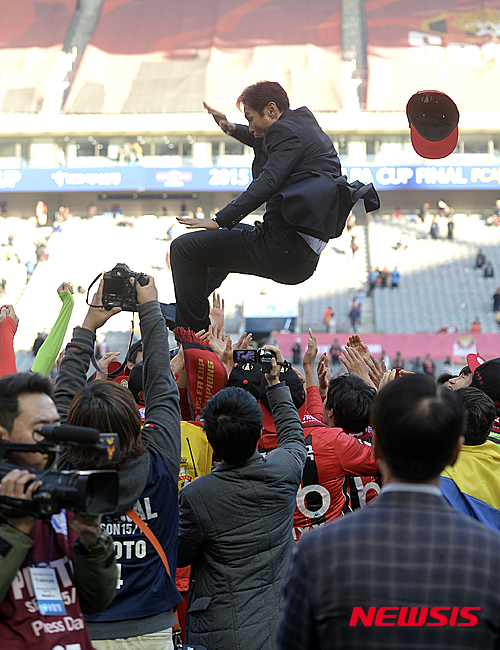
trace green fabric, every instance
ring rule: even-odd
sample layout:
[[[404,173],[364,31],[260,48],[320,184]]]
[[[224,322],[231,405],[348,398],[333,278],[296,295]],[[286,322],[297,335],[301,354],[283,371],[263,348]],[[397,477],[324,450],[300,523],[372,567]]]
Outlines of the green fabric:
[[[10,586],[23,562],[28,552],[34,543],[31,537],[5,522],[0,525],[0,545],[2,548],[2,553],[0,553],[0,602],[2,602],[9,590]],[[7,548],[11,545],[10,549]]]
[[[63,303],[57,319],[49,334],[37,353],[33,364],[31,370],[45,376],[49,375],[60,351],[69,323],[73,309],[74,303],[74,298],[70,291],[63,291],[58,294]]]

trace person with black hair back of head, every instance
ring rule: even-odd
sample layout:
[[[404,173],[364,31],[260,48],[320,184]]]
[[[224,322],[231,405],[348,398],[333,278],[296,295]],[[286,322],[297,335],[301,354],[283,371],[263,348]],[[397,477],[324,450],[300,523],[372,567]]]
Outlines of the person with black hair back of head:
[[[440,474],[446,466],[455,464],[463,439],[466,413],[459,397],[423,374],[409,374],[391,381],[379,391],[372,405],[370,417],[375,453],[385,481],[380,496],[368,507],[304,535],[293,558],[284,592],[284,601],[277,639],[277,650],[348,650],[362,648],[373,650],[445,650],[464,648],[498,649],[500,642],[500,573],[499,534],[450,507],[439,490]]]
[[[486,361],[476,354],[469,354],[467,357],[467,364],[460,372],[458,378],[450,379],[449,384],[451,389],[456,391],[460,388],[464,388],[469,386],[480,389],[484,393],[493,400],[496,411],[496,417],[494,422],[488,439],[496,444],[500,444],[500,358],[496,358]]]
[[[208,401],[201,414],[207,437],[215,452],[223,461],[210,473],[184,486],[179,492],[180,518],[178,545],[178,566],[191,565],[194,580],[191,584],[186,627],[186,643],[220,649],[270,650],[275,647],[274,640],[281,602],[281,591],[293,548],[292,527],[296,496],[306,458],[306,449],[300,419],[291,398],[289,388],[279,381],[279,366],[284,360],[279,350],[273,346],[265,347],[276,352],[277,360],[273,359],[271,372],[265,375],[268,385],[267,395],[277,429],[278,448],[264,459],[256,450],[262,427],[262,411],[252,393],[237,387],[226,387]]]
[[[333,378],[330,382],[327,395],[323,405],[323,422],[330,427],[338,427],[350,439],[354,439],[360,448],[340,436],[331,454],[337,458],[344,474],[342,488],[342,515],[365,506],[380,494],[381,479],[378,473],[378,465],[371,452],[371,429],[369,425],[369,413],[376,391],[357,375],[348,374]]]

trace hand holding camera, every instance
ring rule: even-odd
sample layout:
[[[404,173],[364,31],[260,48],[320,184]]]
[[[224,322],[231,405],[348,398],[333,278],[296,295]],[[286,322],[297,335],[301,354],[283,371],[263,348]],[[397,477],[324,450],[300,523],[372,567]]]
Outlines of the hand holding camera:
[[[280,380],[279,377],[281,369],[286,363],[279,348],[271,345],[267,345],[260,349],[263,360],[261,363],[261,369],[265,374],[269,387],[278,384]]]
[[[101,279],[96,293],[94,294],[91,305],[83,322],[82,327],[95,332],[99,328],[105,324],[112,316],[122,311],[121,307],[117,306],[110,309],[111,310],[102,309],[103,303],[102,301],[104,284],[104,280]]]
[[[158,300],[158,292],[155,283],[154,279],[152,276],[141,274],[142,278],[140,280],[142,281],[137,280],[137,285],[136,283],[135,288],[137,295],[137,303],[142,304],[154,300]],[[130,277],[129,283],[133,284],[136,280]],[[146,284],[143,284],[143,279],[145,277],[147,281]]]
[[[27,533],[31,531],[34,518],[47,518],[64,508],[88,517],[94,517],[103,514],[115,514],[118,501],[118,475],[116,470],[109,469],[87,470],[54,470],[62,449],[73,447],[81,447],[91,452],[96,458],[97,462],[105,466],[118,460],[120,453],[119,438],[117,433],[100,433],[97,429],[67,425],[45,425],[35,431],[39,436],[36,443],[24,443],[0,440],[0,513],[8,522],[15,521],[15,527]],[[10,456],[15,452],[41,452],[47,457],[45,466],[41,472],[35,472],[13,465]]]
[[[36,475],[25,469],[18,468],[14,468],[3,477],[0,482],[0,494],[21,499],[31,499],[34,491],[41,485],[41,481],[35,481]],[[8,524],[29,535],[36,519],[32,516],[20,517],[8,517],[4,515],[4,519]]]

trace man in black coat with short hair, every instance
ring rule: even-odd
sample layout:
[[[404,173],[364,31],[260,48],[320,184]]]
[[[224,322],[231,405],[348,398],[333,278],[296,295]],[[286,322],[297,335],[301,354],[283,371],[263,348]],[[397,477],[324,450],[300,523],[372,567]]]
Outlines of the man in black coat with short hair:
[[[340,236],[353,203],[365,196],[368,210],[379,208],[378,197],[371,185],[365,186],[359,182],[349,184],[341,174],[340,162],[331,140],[322,130],[310,110],[304,107],[291,111],[286,91],[277,83],[265,81],[247,87],[238,99],[237,105],[243,107],[249,127],[229,123],[225,115],[205,105],[223,130],[254,149],[255,159],[252,167],[253,181],[241,195],[217,213],[213,220],[178,218],[179,222],[190,228],[202,228],[200,232],[186,234],[173,241],[170,251],[177,306],[176,324],[197,331],[208,327],[208,297],[222,282],[230,271],[269,278],[284,284],[300,284],[314,273],[321,253],[329,239]],[[264,203],[266,207],[263,222],[254,226],[240,225],[240,221]]]
[[[465,419],[464,409],[457,395],[422,374],[411,374],[392,381],[379,392],[371,407],[374,452],[383,476],[383,489],[371,506],[303,535],[293,559],[284,592],[282,615],[277,637],[277,650],[348,650],[362,648],[373,650],[429,649],[452,650],[467,648],[496,649],[500,647],[500,571],[500,534],[454,509],[445,501],[439,488],[441,470],[455,462],[464,439]]]

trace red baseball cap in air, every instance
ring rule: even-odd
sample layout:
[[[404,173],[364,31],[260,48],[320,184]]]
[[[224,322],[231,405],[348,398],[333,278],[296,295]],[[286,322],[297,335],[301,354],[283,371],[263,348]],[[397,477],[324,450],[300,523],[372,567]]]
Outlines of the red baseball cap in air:
[[[479,355],[477,354],[472,353],[472,354],[467,355],[467,364],[472,373],[473,372],[474,372],[478,366],[483,364],[487,361]]]
[[[412,145],[415,151],[424,158],[433,159],[443,158],[451,154],[455,149],[458,139],[458,132],[459,112],[457,106],[450,97],[439,91],[428,90],[416,92],[409,100],[406,107],[406,112],[409,122]]]

